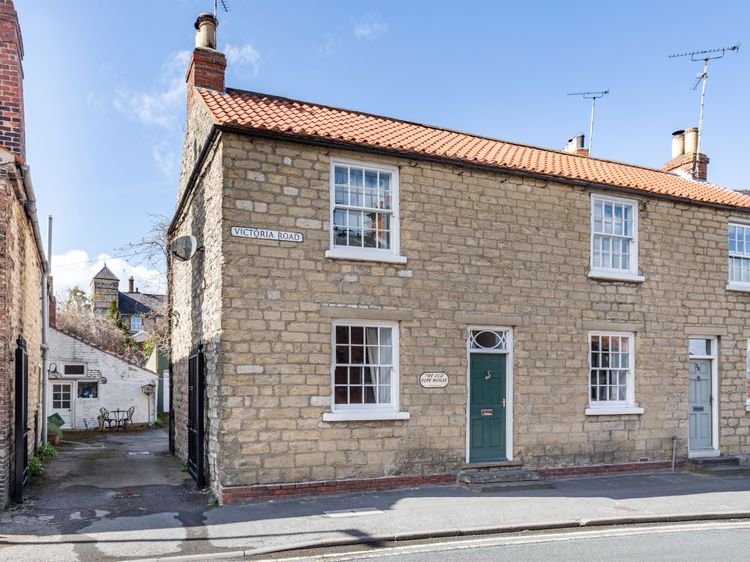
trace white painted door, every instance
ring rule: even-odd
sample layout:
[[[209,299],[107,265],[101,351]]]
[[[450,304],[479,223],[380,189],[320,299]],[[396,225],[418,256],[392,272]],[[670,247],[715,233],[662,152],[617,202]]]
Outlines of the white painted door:
[[[694,450],[712,449],[712,415],[711,392],[711,359],[691,359],[689,363],[689,450]]]
[[[56,413],[60,415],[65,422],[65,428],[73,428],[73,414],[72,407],[73,403],[72,396],[72,383],[52,383],[52,404],[51,415]]]

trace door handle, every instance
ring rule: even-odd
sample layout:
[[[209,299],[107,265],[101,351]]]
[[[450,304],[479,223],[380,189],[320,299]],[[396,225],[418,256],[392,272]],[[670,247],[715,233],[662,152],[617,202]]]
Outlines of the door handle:
[[[502,407],[505,408],[506,406],[506,400],[504,397],[502,400]]]

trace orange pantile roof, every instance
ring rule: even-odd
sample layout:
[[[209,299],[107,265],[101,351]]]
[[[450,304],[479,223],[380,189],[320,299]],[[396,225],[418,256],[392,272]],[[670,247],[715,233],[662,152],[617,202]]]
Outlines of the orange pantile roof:
[[[710,183],[693,181],[654,169],[523,145],[390,118],[268,95],[232,89],[222,92],[198,89],[200,96],[218,123],[255,131],[270,132],[292,137],[331,141],[418,156],[425,156],[587,182],[621,187],[705,203],[750,208],[750,196]]]

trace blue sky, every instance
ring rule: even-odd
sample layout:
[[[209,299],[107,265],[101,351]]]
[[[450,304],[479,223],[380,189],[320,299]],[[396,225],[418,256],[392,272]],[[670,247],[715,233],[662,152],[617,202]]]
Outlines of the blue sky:
[[[577,132],[588,132],[590,102],[566,96],[569,91],[609,89],[612,93],[598,105],[594,155],[658,168],[670,158],[671,131],[697,125],[699,94],[691,89],[701,64],[667,58],[671,53],[750,42],[750,2],[598,2],[380,1],[303,0],[285,1],[228,0],[232,11],[220,14],[219,47],[228,54],[227,85],[408,119],[559,150]],[[54,214],[54,265],[58,291],[76,283],[84,286],[102,263],[80,263],[125,253],[117,249],[149,231],[149,213],[173,213],[184,124],[184,73],[193,43],[193,23],[198,13],[212,9],[212,0],[15,0],[23,31],[28,160],[32,168],[41,221]],[[749,121],[746,96],[750,82],[750,52],[742,50],[711,66],[702,151],[710,156],[709,180],[732,187],[750,187],[746,172]],[[160,276],[133,257],[108,260],[108,264],[123,280],[132,273],[142,288],[159,288]]]

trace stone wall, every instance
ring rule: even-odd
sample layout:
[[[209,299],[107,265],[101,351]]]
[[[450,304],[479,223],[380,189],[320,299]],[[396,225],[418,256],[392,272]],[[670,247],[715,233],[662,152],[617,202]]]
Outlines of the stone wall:
[[[168,272],[173,396],[173,407],[176,454],[184,460],[187,456],[187,391],[188,359],[199,343],[203,344],[206,357],[207,379],[206,447],[209,472],[217,482],[220,467],[217,462],[220,425],[219,407],[221,388],[219,382],[222,374],[219,362],[224,255],[222,253],[222,227],[221,208],[223,197],[221,190],[223,151],[218,145],[208,153],[205,165],[183,214],[178,217],[175,231],[170,234],[170,241],[178,237],[191,234],[197,236],[199,246],[205,246],[190,261],[180,262],[170,256]],[[211,121],[202,104],[195,104],[186,134],[182,176],[178,195],[183,193],[192,168],[210,129]]]
[[[20,169],[13,163],[0,168],[0,506],[5,504],[13,463],[15,368],[16,339],[21,336],[26,340],[28,355],[28,388],[29,452],[33,453],[34,442],[41,431],[41,387],[40,382],[42,366],[41,341],[41,288],[42,262],[38,252],[32,224],[24,208],[25,195],[20,178]]]
[[[748,295],[727,291],[727,211],[638,195],[626,195],[640,201],[640,284],[589,279],[590,191],[584,188],[490,172],[225,134],[221,241],[205,241],[207,258],[223,262],[221,362],[212,376],[221,376],[220,484],[226,486],[438,473],[457,469],[465,460],[467,325],[459,314],[491,313],[521,317],[514,331],[514,457],[534,467],[581,465],[671,459],[672,435],[678,436],[678,454],[687,455],[687,348],[689,327],[712,327],[721,335],[720,368],[721,452],[746,455],[750,444],[750,419],[744,410]],[[401,409],[410,413],[410,421],[322,422],[330,402],[331,320],[320,313],[324,305],[411,311],[413,318],[400,324]],[[401,248],[409,263],[401,265],[328,259],[330,157],[399,166],[401,197]],[[642,415],[586,416],[588,385],[588,324],[593,321],[636,324],[636,402],[646,410]],[[231,225],[304,231],[303,245],[229,237]],[[451,379],[446,389],[422,389],[416,379],[424,371],[445,371]],[[199,191],[199,202],[210,197]]]

